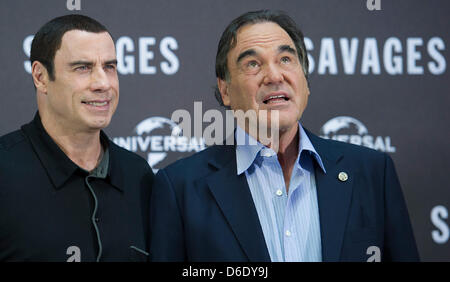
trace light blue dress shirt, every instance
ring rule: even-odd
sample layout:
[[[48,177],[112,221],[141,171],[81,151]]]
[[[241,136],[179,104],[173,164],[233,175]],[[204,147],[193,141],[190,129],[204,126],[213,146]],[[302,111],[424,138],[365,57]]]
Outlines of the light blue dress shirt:
[[[300,139],[297,160],[292,172],[288,193],[287,194],[283,174],[276,152],[258,142],[238,126],[235,132],[236,144],[237,175],[245,173],[246,177],[257,212],[271,260],[275,262],[291,262],[295,261],[306,262],[322,262],[320,226],[316,186],[315,181],[313,160],[317,162],[322,170],[325,171],[322,161],[299,122],[299,129]]]

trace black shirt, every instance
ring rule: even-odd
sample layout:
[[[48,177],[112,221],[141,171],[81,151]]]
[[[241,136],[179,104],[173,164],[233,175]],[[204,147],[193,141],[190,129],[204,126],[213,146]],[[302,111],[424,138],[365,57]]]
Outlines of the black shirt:
[[[0,137],[0,261],[144,261],[148,259],[149,219],[149,203],[153,173],[148,164],[143,158],[122,148],[111,142],[104,132],[101,132],[101,141],[107,148],[101,164],[90,173],[82,169],[70,160],[45,131],[37,113],[33,121],[16,131]],[[101,169],[107,168],[107,173]]]

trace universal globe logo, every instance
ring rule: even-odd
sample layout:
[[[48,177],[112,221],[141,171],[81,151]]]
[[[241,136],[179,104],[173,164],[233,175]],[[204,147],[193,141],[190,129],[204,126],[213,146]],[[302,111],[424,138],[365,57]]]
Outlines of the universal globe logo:
[[[397,149],[391,145],[391,138],[388,136],[376,136],[370,135],[366,126],[361,122],[353,117],[343,116],[339,116],[327,121],[322,127],[320,131],[321,137],[354,144],[368,147],[380,151],[393,153]]]
[[[138,123],[134,130],[135,136],[119,137],[114,137],[113,142],[122,147],[128,150],[136,153],[147,159],[154,172],[163,167],[180,158],[185,157],[195,152],[205,149],[205,143],[202,138],[194,137],[189,138],[183,135],[182,129],[173,121],[164,117],[150,117]]]

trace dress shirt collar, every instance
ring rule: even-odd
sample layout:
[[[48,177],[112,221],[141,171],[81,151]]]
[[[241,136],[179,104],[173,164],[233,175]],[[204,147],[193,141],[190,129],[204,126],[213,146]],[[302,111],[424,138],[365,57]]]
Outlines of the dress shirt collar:
[[[238,125],[235,132],[236,144],[236,151],[237,173],[239,175],[246,171],[254,162],[258,155],[271,156],[277,154],[272,149],[265,146],[248,134],[241,128]],[[300,137],[298,154],[296,163],[301,167],[304,162],[303,160],[307,155],[312,156],[325,174],[326,171],[320,156],[315,149],[305,131],[299,121],[299,131]],[[303,167],[303,169],[308,169],[310,168]]]

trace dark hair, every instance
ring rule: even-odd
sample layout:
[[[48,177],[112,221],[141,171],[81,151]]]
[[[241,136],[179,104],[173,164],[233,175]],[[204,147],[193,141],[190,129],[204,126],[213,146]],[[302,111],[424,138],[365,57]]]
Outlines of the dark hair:
[[[72,30],[81,30],[95,33],[108,32],[105,26],[104,26],[92,18],[82,15],[73,14],[71,15],[67,15],[55,18],[51,20],[41,27],[34,37],[31,47],[30,57],[31,65],[35,61],[41,62],[46,68],[49,74],[50,81],[55,79],[54,68],[54,59],[56,52],[61,46],[62,38],[65,33]]]
[[[293,19],[285,13],[281,11],[260,10],[256,11],[248,12],[235,19],[227,26],[220,39],[216,56],[216,63],[215,67],[216,77],[225,80],[229,80],[229,73],[227,65],[227,56],[229,52],[237,44],[237,33],[240,28],[246,25],[267,22],[272,22],[277,24],[287,32],[294,44],[307,81],[309,86],[308,73],[309,64],[306,50],[304,42],[304,37],[300,29],[296,25]],[[215,90],[215,96],[221,106],[224,106],[219,89],[216,85]]]

